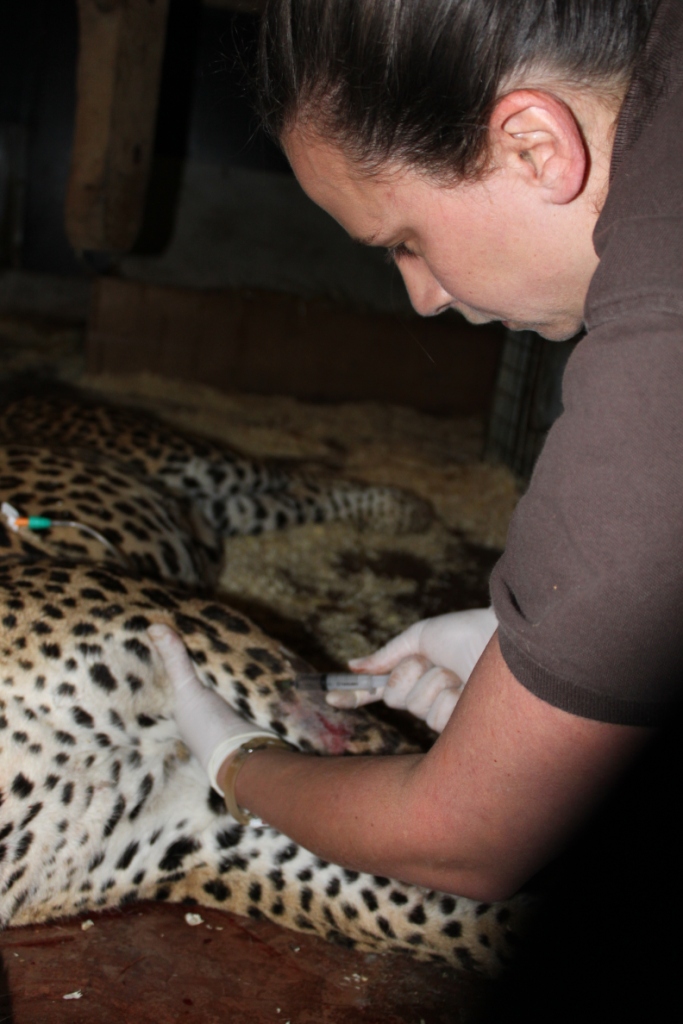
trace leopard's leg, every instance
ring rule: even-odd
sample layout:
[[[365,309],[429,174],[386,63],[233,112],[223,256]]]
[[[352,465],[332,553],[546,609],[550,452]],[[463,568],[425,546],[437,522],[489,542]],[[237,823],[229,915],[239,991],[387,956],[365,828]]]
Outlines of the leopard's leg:
[[[387,532],[402,533],[424,530],[432,520],[431,505],[409,492],[394,487],[381,487],[330,478],[312,479],[277,461],[250,459],[214,441],[187,435],[141,411],[80,400],[77,395],[42,394],[28,396],[7,406],[0,414],[0,435],[45,444],[53,441],[63,448],[94,450],[135,472],[142,480],[153,480],[183,502],[198,537],[208,550],[215,548],[217,537],[261,533],[309,522],[348,521],[361,528],[370,527]]]

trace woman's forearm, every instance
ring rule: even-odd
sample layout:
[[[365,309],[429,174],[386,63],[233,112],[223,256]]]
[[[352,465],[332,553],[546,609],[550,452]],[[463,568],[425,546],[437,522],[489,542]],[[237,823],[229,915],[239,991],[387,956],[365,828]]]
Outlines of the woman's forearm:
[[[458,845],[450,838],[438,845],[434,808],[421,789],[425,755],[408,755],[380,757],[314,757],[267,748],[250,755],[238,775],[236,793],[238,802],[258,814],[266,821],[323,858],[349,868],[392,877],[428,887],[462,892],[467,886],[467,865],[458,863]]]
[[[515,680],[504,663],[494,636],[444,731],[427,755],[322,759],[273,749],[250,754],[236,778],[237,802],[321,857],[351,868],[486,900],[508,896],[559,848],[648,736],[645,730],[596,722],[568,714],[535,697]]]

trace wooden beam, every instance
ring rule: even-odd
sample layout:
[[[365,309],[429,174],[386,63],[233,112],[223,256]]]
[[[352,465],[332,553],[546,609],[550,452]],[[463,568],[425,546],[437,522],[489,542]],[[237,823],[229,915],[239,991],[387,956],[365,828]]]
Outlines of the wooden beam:
[[[102,276],[94,282],[86,347],[88,370],[93,373],[133,373],[147,371],[173,378],[204,383],[223,390],[294,396],[306,400],[337,401],[375,400],[410,406],[427,412],[469,415],[487,414],[492,398],[503,334],[498,324],[474,327],[454,314],[433,318],[360,311],[320,299],[306,300],[280,293],[252,290],[204,291],[160,286]]]
[[[169,0],[78,0],[79,18],[79,51],[77,75],[77,105],[73,149],[65,212],[67,236],[75,249],[122,253],[131,250],[141,226],[151,161]]]

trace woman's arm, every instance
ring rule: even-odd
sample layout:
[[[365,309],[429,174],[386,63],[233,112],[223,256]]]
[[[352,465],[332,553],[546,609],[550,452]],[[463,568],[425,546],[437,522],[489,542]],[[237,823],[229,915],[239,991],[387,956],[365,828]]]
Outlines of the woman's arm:
[[[440,738],[426,755],[349,758],[315,758],[273,749],[250,754],[236,779],[237,802],[325,859],[350,867],[484,900],[501,899],[511,894],[556,852],[642,746],[650,733],[641,728],[607,724],[571,715],[535,697],[513,678],[504,661],[494,634]],[[219,785],[228,762],[218,772]]]

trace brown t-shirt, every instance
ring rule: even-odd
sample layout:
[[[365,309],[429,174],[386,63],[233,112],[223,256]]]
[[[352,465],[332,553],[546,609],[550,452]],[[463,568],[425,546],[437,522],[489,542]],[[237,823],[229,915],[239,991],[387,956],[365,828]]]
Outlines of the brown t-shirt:
[[[683,9],[680,0],[661,1],[621,113],[615,142],[609,193],[593,236],[600,263],[590,286],[585,312],[587,333],[570,358],[563,381],[563,413],[551,430],[528,489],[513,516],[505,552],[492,574],[491,589],[503,657],[516,678],[537,696],[571,713],[612,723],[651,725],[662,723],[672,701],[683,694]]]

